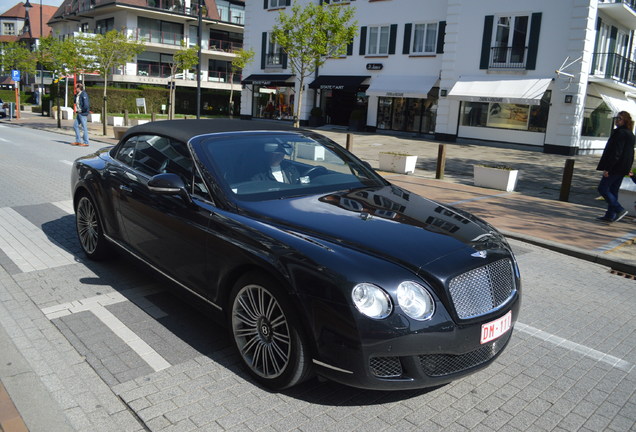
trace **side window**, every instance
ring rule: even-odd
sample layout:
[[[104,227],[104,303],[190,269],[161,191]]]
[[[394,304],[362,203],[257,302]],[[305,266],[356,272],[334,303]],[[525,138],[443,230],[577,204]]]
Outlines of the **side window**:
[[[132,166],[134,158],[135,148],[137,140],[136,136],[130,138],[124,143],[122,145],[119,149],[114,157],[121,162],[129,166]]]

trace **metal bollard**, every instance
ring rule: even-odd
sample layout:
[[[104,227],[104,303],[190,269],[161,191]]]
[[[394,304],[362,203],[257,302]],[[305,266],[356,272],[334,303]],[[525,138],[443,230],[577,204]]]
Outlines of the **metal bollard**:
[[[124,126],[129,126],[129,113],[127,109],[125,110],[124,111]]]
[[[569,201],[569,197],[573,175],[575,159],[567,159],[565,165],[563,173],[562,182],[559,199],[561,201],[565,201],[565,202]]]
[[[151,120],[152,122],[156,121],[156,113],[152,112],[154,113],[151,113]]]
[[[436,179],[443,179],[444,177],[445,166],[446,154],[446,145],[444,144],[440,144],[439,146],[438,153],[438,157],[436,171]]]
[[[350,152],[352,152],[353,144],[353,138],[352,134],[348,133],[347,132],[346,143],[346,149]]]

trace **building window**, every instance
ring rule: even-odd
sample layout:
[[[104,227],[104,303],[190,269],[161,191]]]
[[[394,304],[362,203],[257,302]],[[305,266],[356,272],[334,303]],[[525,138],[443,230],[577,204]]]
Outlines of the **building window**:
[[[114,29],[114,18],[107,18],[109,19],[98,20],[96,21],[95,32],[95,33],[100,34],[104,34]]]
[[[219,14],[221,21],[228,22],[236,24],[244,24],[244,6],[240,6],[229,2],[226,0],[216,0],[217,10]]]
[[[528,43],[529,30],[529,16],[524,15],[522,16],[501,16],[496,18],[496,24],[493,30],[493,38],[494,44],[492,48],[492,65],[519,66],[523,67],[526,61],[526,51]]]
[[[269,0],[269,7],[272,8],[281,8],[287,6],[287,0]]]
[[[16,35],[15,23],[3,23],[3,35]]]
[[[411,53],[416,54],[430,54],[436,52],[438,23],[426,23],[424,24],[414,24],[413,28],[412,45],[412,49]]]
[[[160,77],[164,78],[170,76],[170,66],[173,62],[172,55],[166,54],[162,54],[155,52],[145,51],[137,55],[137,75],[141,76]]]
[[[266,66],[275,66],[279,67],[282,66],[282,49],[273,39],[270,32],[268,35],[268,46],[266,58]]]
[[[600,96],[588,94],[585,101],[584,112],[581,135],[587,137],[609,137],[613,128],[613,112],[607,105]]]
[[[180,45],[183,38],[183,25],[171,22],[163,21],[142,17],[138,17],[139,37],[144,39],[148,42],[172,45]]]
[[[389,51],[390,26],[372,26],[368,27],[368,31],[367,52],[368,55],[388,55]]]
[[[482,127],[508,129],[537,132],[545,132],[547,123],[551,93],[550,91],[546,91],[539,105],[531,105],[508,103],[462,102],[461,117],[461,126]]]

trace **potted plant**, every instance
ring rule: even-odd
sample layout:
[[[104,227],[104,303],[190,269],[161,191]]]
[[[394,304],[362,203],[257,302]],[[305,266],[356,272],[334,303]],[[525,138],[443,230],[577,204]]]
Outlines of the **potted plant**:
[[[355,109],[350,113],[349,124],[349,130],[359,131],[363,131],[365,127],[366,122],[366,118],[365,111],[361,109]]]
[[[324,122],[322,110],[320,107],[313,107],[310,112],[309,123],[307,124],[311,127],[323,126]]]
[[[379,170],[405,174],[414,173],[417,160],[417,155],[413,155],[395,152],[381,152],[379,155]]]
[[[516,186],[519,171],[508,166],[500,165],[474,165],[474,185],[477,186],[491,188],[500,190],[504,190],[509,192],[514,190]]]

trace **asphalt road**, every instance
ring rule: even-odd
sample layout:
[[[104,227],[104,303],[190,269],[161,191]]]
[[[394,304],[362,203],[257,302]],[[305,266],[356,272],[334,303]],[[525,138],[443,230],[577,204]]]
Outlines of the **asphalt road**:
[[[68,136],[0,124],[0,348],[0,378],[31,431],[257,431],[397,430],[402,431],[554,431],[623,431],[636,430],[636,282],[609,273],[607,268],[512,240],[521,269],[524,295],[521,314],[508,348],[489,369],[439,388],[405,392],[365,391],[315,379],[283,393],[270,393],[253,384],[239,367],[224,330],[137,263],[124,256],[102,264],[85,260],[76,241],[70,197],[70,161],[102,146],[96,143],[88,149],[68,146]]]

